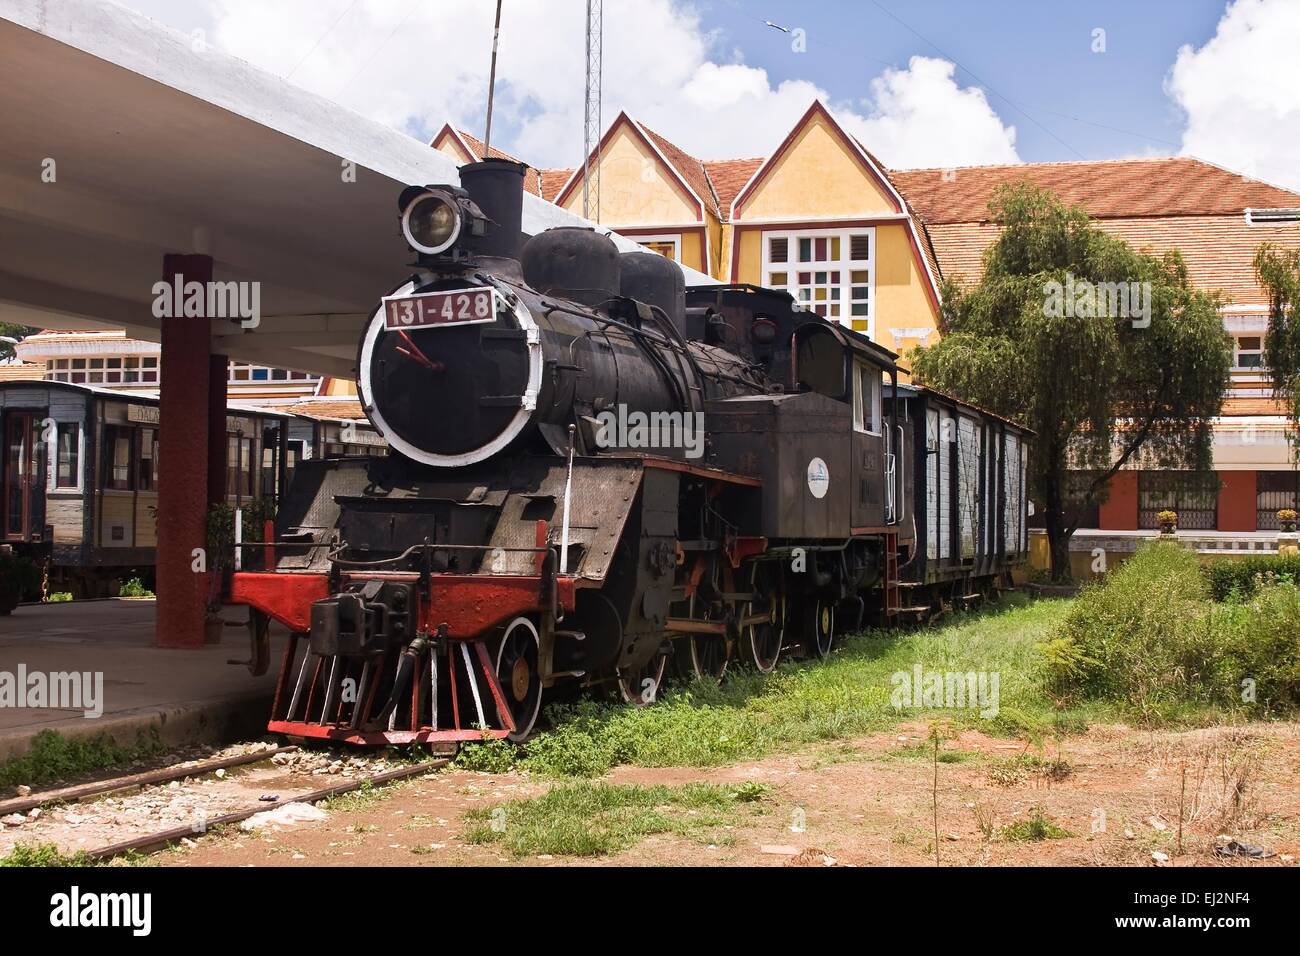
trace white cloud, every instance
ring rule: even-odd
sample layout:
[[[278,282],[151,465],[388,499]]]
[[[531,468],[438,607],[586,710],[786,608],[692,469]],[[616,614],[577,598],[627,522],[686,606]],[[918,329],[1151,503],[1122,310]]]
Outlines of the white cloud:
[[[774,83],[765,70],[747,65],[736,52],[719,53],[719,38],[708,34],[687,0],[607,0],[604,6],[604,124],[624,109],[696,156],[714,158],[762,155],[770,152],[816,97],[826,101],[850,130],[887,163],[894,166],[947,166],[1016,161],[1015,128],[1003,124],[979,89],[958,87],[951,62],[920,57],[864,83],[870,96],[836,103],[817,85],[797,78]],[[426,138],[447,119],[482,135],[494,5],[486,0],[325,0],[197,0],[211,16],[213,41],[221,48],[387,124]],[[494,143],[540,166],[574,165],[582,156],[585,5],[571,0],[533,0],[505,5],[500,40]]]
[[[1015,127],[1005,126],[988,103],[983,90],[974,87],[960,88],[954,80],[954,64],[945,60],[913,56],[906,70],[889,69],[871,81],[871,111],[866,118],[846,117],[845,122],[870,149],[892,168],[940,167],[1020,162],[1015,149]]]
[[[1292,0],[1238,0],[1227,9],[1218,24],[1215,36],[1197,50],[1188,44],[1181,48],[1165,83],[1166,91],[1187,114],[1187,127],[1183,135],[1182,152],[1206,159],[1240,172],[1293,189],[1300,189],[1300,66],[1295,45],[1300,34],[1300,4]]]

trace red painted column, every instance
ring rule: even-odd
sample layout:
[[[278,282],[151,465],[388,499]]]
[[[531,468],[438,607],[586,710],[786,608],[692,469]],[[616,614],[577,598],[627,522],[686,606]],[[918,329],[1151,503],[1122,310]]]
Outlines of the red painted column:
[[[1102,530],[1136,530],[1138,526],[1138,472],[1120,470],[1109,481],[1109,494],[1107,500],[1099,506],[1099,523]]]
[[[226,427],[227,410],[228,360],[226,356],[210,355],[207,430],[209,446],[207,476],[207,501],[209,505],[221,503],[225,499],[226,489],[228,446]]]
[[[1218,498],[1218,530],[1223,531],[1241,532],[1257,530],[1256,493],[1256,471],[1221,471],[1216,473],[1221,482]]]
[[[208,576],[193,570],[195,549],[206,549],[206,523],[209,489],[211,370],[209,318],[180,315],[161,318],[160,402],[160,439],[156,567],[157,599],[155,645],[161,647],[197,647],[203,645]],[[207,283],[212,280],[212,259],[206,255],[165,255],[162,280],[172,285],[175,281]]]

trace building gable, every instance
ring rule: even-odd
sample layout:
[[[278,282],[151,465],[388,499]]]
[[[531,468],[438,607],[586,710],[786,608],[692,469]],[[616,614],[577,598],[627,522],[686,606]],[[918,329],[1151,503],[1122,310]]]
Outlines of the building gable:
[[[861,218],[902,213],[902,204],[881,170],[845,131],[821,103],[816,101],[773,155],[762,164],[732,203],[731,220],[796,220]],[[817,183],[817,189],[809,190],[809,183]]]
[[[657,226],[703,222],[704,202],[678,172],[660,149],[638,124],[624,113],[619,116],[602,137],[597,154],[600,173],[600,222],[622,226]],[[578,167],[553,201],[560,206],[581,215],[583,168]]]
[[[443,127],[430,143],[432,147],[450,156],[461,165],[477,161],[477,157],[473,155],[468,145],[450,124],[445,123]]]

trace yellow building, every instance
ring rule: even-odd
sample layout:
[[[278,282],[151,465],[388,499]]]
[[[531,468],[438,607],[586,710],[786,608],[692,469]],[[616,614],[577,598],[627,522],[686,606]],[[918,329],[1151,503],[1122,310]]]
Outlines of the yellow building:
[[[599,208],[593,216],[600,224],[684,264],[726,282],[749,283],[784,289],[810,309],[864,332],[894,352],[931,341],[938,327],[938,268],[925,231],[879,161],[847,132],[824,105],[815,101],[769,157],[713,161],[699,160],[623,112],[607,128],[594,155],[599,171]],[[577,214],[583,211],[583,169],[530,170],[525,188]],[[430,144],[465,163],[483,157],[482,142],[447,124]],[[493,148],[491,155],[513,158]]]

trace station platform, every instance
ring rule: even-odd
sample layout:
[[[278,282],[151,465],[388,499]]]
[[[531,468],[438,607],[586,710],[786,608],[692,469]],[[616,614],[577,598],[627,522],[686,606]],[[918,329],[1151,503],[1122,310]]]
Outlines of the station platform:
[[[155,601],[116,599],[20,606],[9,616],[0,616],[0,764],[27,751],[35,734],[50,729],[72,738],[108,735],[120,746],[134,746],[141,740],[155,737],[168,745],[228,740],[262,733],[269,713],[278,663],[289,634],[273,624],[271,666],[267,674],[254,678],[244,666],[227,664],[230,659],[245,660],[249,655],[247,628],[226,627],[221,642],[194,649],[163,649],[154,646]],[[79,707],[33,706],[30,674],[89,673],[88,694]],[[222,616],[229,621],[245,621],[246,608],[228,607]],[[28,675],[26,696],[11,699],[20,674]],[[48,697],[46,703],[68,703],[67,694],[60,701]]]

